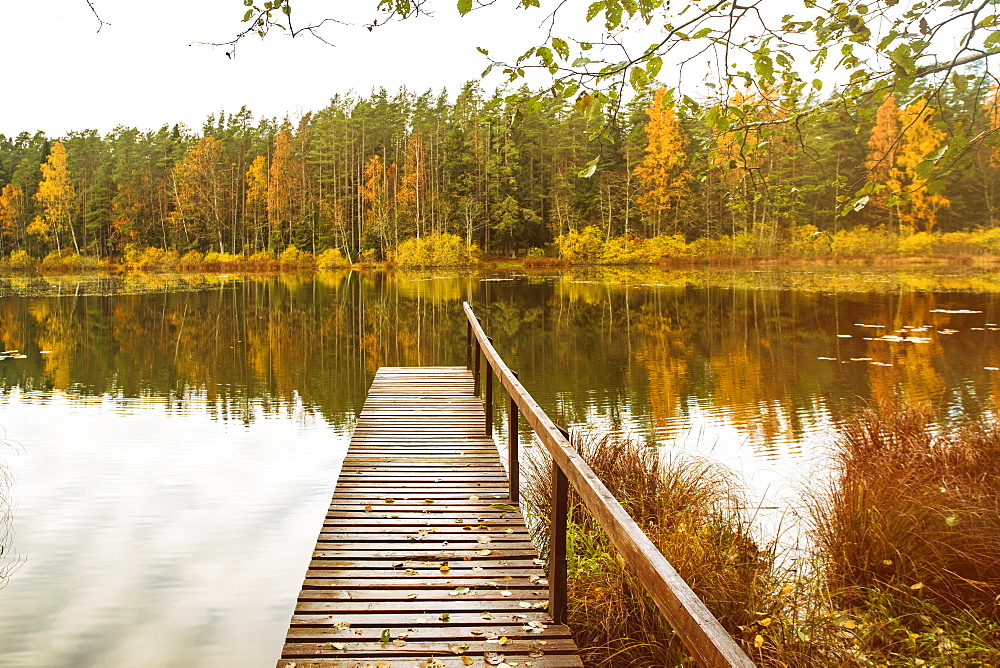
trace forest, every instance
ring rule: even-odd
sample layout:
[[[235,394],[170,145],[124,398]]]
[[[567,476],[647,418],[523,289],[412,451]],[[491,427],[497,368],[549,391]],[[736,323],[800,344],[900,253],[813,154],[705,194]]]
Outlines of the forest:
[[[974,232],[1000,248],[1000,235],[989,234],[998,216],[1000,153],[991,142],[1000,123],[996,87],[984,71],[969,71],[946,80],[921,79],[905,90],[871,96],[852,109],[804,122],[778,122],[721,134],[710,131],[713,108],[678,102],[674,91],[652,85],[614,111],[579,98],[575,103],[527,89],[486,94],[478,82],[468,82],[456,93],[377,90],[368,95],[337,94],[324,109],[281,120],[256,118],[247,108],[210,115],[198,131],[178,123],[150,131],[122,126],[103,136],[95,130],[74,131],[58,138],[24,132],[12,138],[0,135],[0,257],[58,257],[70,255],[114,260],[135,249],[154,248],[179,254],[226,253],[245,257],[273,255],[291,247],[314,254],[336,249],[347,261],[391,261],[404,241],[448,232],[488,256],[543,255],[586,256],[573,246],[587,241],[671,239],[680,244],[725,240],[723,247],[764,255],[807,242],[831,245],[835,235],[850,231],[905,236]],[[756,107],[761,117],[787,121],[819,99],[790,102],[759,88],[734,95],[731,105]],[[955,134],[978,137],[944,170],[936,163]],[[660,255],[670,255],[669,244],[660,244]]]

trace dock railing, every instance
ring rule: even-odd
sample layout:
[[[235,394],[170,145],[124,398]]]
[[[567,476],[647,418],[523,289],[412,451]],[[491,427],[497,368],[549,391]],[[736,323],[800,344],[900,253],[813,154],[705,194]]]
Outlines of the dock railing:
[[[493,380],[494,374],[508,395],[509,498],[513,504],[519,504],[518,416],[522,414],[553,459],[553,467],[549,554],[549,611],[556,623],[565,623],[567,615],[567,571],[566,534],[570,484],[608,536],[624,562],[636,575],[687,649],[701,666],[751,668],[755,665],[625,510],[569,441],[568,434],[552,421],[522,385],[497,352],[469,304],[465,301],[463,308],[468,320],[467,337],[467,366],[473,370],[476,394],[482,389],[486,411],[485,432],[493,437]]]

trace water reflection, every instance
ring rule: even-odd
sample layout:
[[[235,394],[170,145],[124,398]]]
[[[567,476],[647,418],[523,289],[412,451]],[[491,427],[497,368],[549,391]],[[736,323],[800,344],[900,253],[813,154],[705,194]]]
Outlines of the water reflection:
[[[766,491],[815,464],[825,429],[866,402],[929,404],[940,420],[993,416],[1000,405],[1000,279],[990,271],[884,272],[865,269],[852,272],[645,271],[615,270],[550,274],[360,273],[250,277],[129,277],[0,280],[0,347],[17,353],[0,357],[0,424],[22,449],[7,462],[16,474],[16,548],[26,561],[0,595],[0,663],[16,665],[122,665],[273,664],[355,416],[378,366],[461,364],[466,353],[462,299],[472,301],[498,348],[540,403],[557,421],[627,430],[671,448],[703,451],[743,472],[751,485]]]

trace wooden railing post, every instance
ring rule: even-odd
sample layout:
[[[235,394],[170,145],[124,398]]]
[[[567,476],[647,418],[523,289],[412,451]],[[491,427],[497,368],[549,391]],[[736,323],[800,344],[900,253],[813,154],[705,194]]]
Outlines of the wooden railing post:
[[[509,497],[511,504],[515,506],[519,504],[519,444],[518,421],[519,414],[517,405],[513,397],[508,392],[508,466],[509,488]],[[516,372],[511,372],[514,378],[518,377]]]
[[[487,437],[492,438],[493,432],[493,375],[491,367],[487,358],[484,365],[485,383],[485,390],[483,399],[485,416],[485,433]],[[487,337],[488,340],[492,346],[492,339]]]
[[[553,461],[552,480],[549,555],[549,613],[556,624],[564,624],[567,620],[568,589],[567,584],[567,531],[569,504],[569,482],[566,474],[562,471],[557,462]]]
[[[466,354],[466,368],[472,369],[472,356],[473,334],[473,330],[471,322],[467,322]]]
[[[474,394],[479,397],[480,391],[481,345],[477,337],[475,345],[473,373],[474,375]]]

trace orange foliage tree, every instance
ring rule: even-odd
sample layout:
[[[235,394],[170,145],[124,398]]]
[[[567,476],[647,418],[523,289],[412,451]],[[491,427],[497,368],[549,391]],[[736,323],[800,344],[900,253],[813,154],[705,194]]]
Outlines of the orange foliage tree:
[[[902,128],[902,139],[896,157],[896,164],[890,171],[887,184],[892,194],[887,204],[897,206],[900,225],[916,230],[930,231],[937,223],[937,213],[940,208],[950,205],[950,201],[942,195],[932,191],[929,187],[929,169],[928,156],[942,147],[946,140],[946,132],[931,123],[935,112],[925,99],[917,99],[900,112],[900,121]]]
[[[869,204],[878,222],[890,222],[892,209],[888,205],[889,194],[886,185],[890,179],[890,172],[896,161],[897,150],[899,146],[899,111],[894,94],[889,94],[884,97],[877,110],[875,124],[868,142],[868,156],[864,165],[868,172],[868,180],[874,187]]]
[[[423,135],[422,131],[414,131],[410,137],[406,149],[406,155],[401,182],[396,198],[401,210],[408,214],[414,226],[415,236],[420,237],[424,234],[424,212],[427,197],[428,169]]]
[[[176,235],[182,237],[186,248],[199,248],[217,243],[220,252],[224,251],[223,218],[222,214],[225,180],[221,165],[224,148],[223,142],[208,135],[198,141],[175,167],[175,194],[177,205],[172,221],[180,228],[174,230]]]
[[[301,166],[294,154],[293,139],[290,122],[286,119],[275,140],[274,152],[269,172],[267,191],[267,209],[270,229],[269,246],[288,244],[292,242],[290,234],[295,214],[295,205],[301,184]]]
[[[378,154],[374,154],[365,166],[363,183],[359,188],[362,199],[369,207],[365,218],[367,231],[376,237],[383,252],[393,246],[398,245],[398,229],[394,234],[391,228],[392,217],[390,192],[390,185],[393,181],[396,168],[394,163],[386,166]]]

